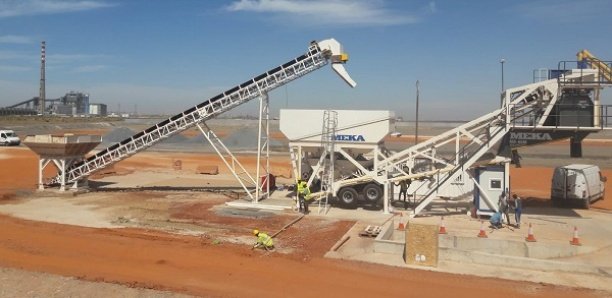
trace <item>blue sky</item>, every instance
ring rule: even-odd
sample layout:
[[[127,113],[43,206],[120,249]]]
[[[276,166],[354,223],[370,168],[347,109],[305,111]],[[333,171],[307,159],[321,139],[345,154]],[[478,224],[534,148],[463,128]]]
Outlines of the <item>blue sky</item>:
[[[156,0],[127,1],[109,0],[0,0],[0,106],[6,106],[38,95],[40,41],[47,41],[47,97],[56,98],[71,90],[90,93],[92,102],[107,103],[111,110],[133,111],[136,106],[141,113],[177,113],[304,53],[310,41],[333,37],[342,43],[350,58],[346,68],[358,85],[355,89],[348,88],[327,66],[270,93],[273,114],[277,116],[279,108],[348,109],[370,109],[393,110],[398,115],[410,119],[414,117],[415,81],[420,79],[422,119],[471,119],[494,109],[498,105],[501,82],[500,58],[505,58],[505,86],[512,87],[532,82],[532,69],[555,68],[559,60],[574,60],[576,51],[586,48],[604,60],[612,60],[612,1],[604,0],[463,1],[305,0],[168,1]],[[232,114],[254,114],[257,108],[256,101],[234,110]],[[607,104],[612,104],[608,90],[604,95]]]

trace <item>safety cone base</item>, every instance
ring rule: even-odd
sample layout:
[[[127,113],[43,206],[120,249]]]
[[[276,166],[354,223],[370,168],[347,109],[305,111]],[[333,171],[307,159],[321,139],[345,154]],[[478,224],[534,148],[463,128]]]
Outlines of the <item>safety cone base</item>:
[[[446,228],[443,226],[441,228],[440,226],[439,233],[440,234],[447,234]]]
[[[572,239],[568,242],[572,245],[577,246],[581,246],[580,240],[578,236],[578,228],[576,227],[574,227],[574,231]]]
[[[485,231],[484,230],[480,230],[479,234],[477,236],[480,238],[488,238],[488,237]]]
[[[403,223],[399,223],[398,228],[396,229],[401,230],[405,230],[405,225]]]
[[[579,240],[580,239],[573,239],[568,242],[572,245],[579,246],[581,246],[582,245]]]
[[[535,242],[537,241],[533,233],[532,225],[530,222],[528,230],[528,234],[526,238],[525,237],[525,241],[530,242]]]

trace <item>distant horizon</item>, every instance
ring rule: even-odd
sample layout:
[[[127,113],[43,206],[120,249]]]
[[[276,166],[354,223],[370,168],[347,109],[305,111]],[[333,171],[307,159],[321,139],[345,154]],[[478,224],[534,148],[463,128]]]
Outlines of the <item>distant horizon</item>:
[[[345,68],[357,83],[356,89],[348,88],[328,66],[269,93],[271,114],[277,115],[280,108],[353,109],[381,109],[393,111],[399,117],[413,120],[416,95],[416,80],[420,82],[420,117],[433,121],[452,119],[470,120],[498,108],[502,84],[502,64],[505,88],[516,87],[533,82],[533,70],[543,68],[554,69],[561,60],[574,60],[576,52],[585,48],[606,61],[612,41],[598,36],[607,36],[612,24],[607,12],[612,11],[612,2],[604,0],[549,0],[501,2],[497,1],[449,1],[287,0],[279,1],[245,0],[208,1],[184,0],[180,2],[149,0],[23,0],[0,2],[0,108],[38,96],[40,75],[40,41],[46,41],[46,98],[57,98],[70,91],[89,92],[91,102],[104,103],[112,110],[127,110],[136,105],[141,113],[174,115],[239,84],[305,53],[311,40],[336,38],[350,56]],[[258,105],[256,100],[229,111],[234,115],[257,115]],[[609,89],[602,92],[603,104],[612,104],[612,95]]]

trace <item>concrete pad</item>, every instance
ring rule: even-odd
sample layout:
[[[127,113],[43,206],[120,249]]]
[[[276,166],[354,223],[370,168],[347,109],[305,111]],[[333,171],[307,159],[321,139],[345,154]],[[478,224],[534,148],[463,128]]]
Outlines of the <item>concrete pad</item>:
[[[542,282],[577,287],[584,287],[612,291],[612,218],[609,213],[592,210],[570,210],[567,216],[560,216],[554,213],[546,214],[533,208],[531,213],[523,217],[523,228],[493,230],[486,228],[489,238],[483,239],[477,237],[481,221],[462,215],[445,216],[445,224],[449,234],[440,236],[440,257],[439,266],[435,271],[512,279],[536,282]],[[359,221],[347,234],[351,238],[335,252],[328,252],[327,257],[362,261],[408,268],[412,268],[405,265],[403,253],[398,253],[402,245],[404,232],[395,230],[400,218],[396,216],[385,224],[381,233],[376,239],[359,237],[358,233],[371,222]],[[580,235],[583,246],[570,246],[569,241],[574,224],[578,225],[582,231]],[[537,242],[533,243],[524,242],[527,235],[526,221],[532,223]],[[435,224],[440,223],[440,217],[429,216],[410,219],[420,222]],[[414,268],[423,269],[419,265]]]
[[[231,202],[225,202],[226,206],[237,208],[259,209],[267,210],[271,210],[282,211],[282,210],[291,209],[291,207],[274,205],[270,205],[262,203],[246,202],[233,201]]]
[[[43,197],[45,198],[29,199],[17,204],[4,204],[0,205],[0,213],[24,219],[49,222],[72,225],[99,228],[117,228],[124,226],[110,222],[117,218],[109,218],[102,213],[95,211],[99,206],[78,204],[66,198],[52,197]]]

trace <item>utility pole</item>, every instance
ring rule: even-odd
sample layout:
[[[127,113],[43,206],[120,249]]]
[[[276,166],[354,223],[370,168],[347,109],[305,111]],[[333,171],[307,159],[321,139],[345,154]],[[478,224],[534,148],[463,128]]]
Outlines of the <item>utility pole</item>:
[[[501,91],[502,95],[505,89],[504,86],[504,67],[505,59],[502,58],[500,61],[501,67]],[[503,96],[500,101],[500,106],[503,105]]]
[[[419,86],[419,80],[417,80],[416,83],[416,112],[415,131],[415,145],[418,144],[418,135],[419,117],[419,97],[420,93]]]
[[[45,89],[45,73],[46,51],[46,42],[42,40],[41,45],[41,60],[40,79],[39,100],[39,106],[40,112],[44,117],[45,111],[45,96],[46,98]]]

